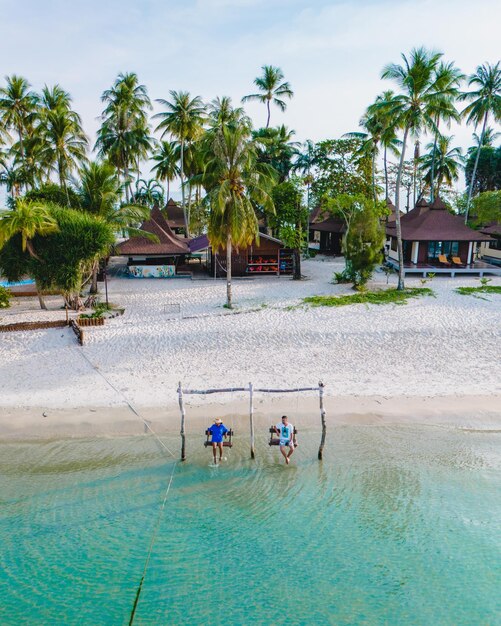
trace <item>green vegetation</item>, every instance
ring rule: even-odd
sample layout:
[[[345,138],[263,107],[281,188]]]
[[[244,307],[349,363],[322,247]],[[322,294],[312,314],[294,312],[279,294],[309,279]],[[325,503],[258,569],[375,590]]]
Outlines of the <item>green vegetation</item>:
[[[0,285],[0,308],[8,308],[10,305],[10,294],[9,290],[5,288],[6,287]]]
[[[493,286],[483,285],[479,287],[459,287],[454,290],[461,295],[474,295],[479,293],[486,294],[501,294],[501,286]]]
[[[338,296],[315,296],[304,298],[303,302],[312,306],[326,306],[330,307],[351,305],[354,304],[373,304],[377,305],[388,304],[406,304],[409,299],[424,296],[434,296],[434,292],[428,288],[408,288],[403,290],[393,289],[372,292],[368,291],[348,295]]]

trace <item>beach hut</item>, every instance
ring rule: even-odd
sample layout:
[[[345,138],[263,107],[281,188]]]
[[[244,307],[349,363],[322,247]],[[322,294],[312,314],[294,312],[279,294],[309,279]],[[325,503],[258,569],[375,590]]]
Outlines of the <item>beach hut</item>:
[[[462,216],[451,214],[440,198],[436,198],[432,205],[421,199],[410,212],[403,215],[400,220],[402,235],[405,273],[420,272],[425,270],[452,273],[462,270],[481,272],[491,269],[488,264],[475,262],[477,244],[492,240],[489,235],[474,230],[465,225]],[[396,222],[389,222],[386,228],[389,244],[387,262],[398,268]]]
[[[485,241],[480,244],[480,255],[483,261],[496,265],[501,265],[501,223],[494,223],[490,225],[482,228],[481,227],[480,232],[491,237],[490,241]]]
[[[168,278],[178,275],[178,266],[184,263],[185,257],[190,254],[188,240],[178,237],[171,229],[158,207],[152,209],[150,218],[141,225],[140,229],[157,237],[157,241],[144,237],[133,237],[117,245],[116,250],[117,255],[127,257],[127,267],[130,275],[139,278]]]
[[[285,248],[283,242],[268,235],[260,233],[258,243],[255,239],[248,247],[232,251],[232,276],[238,276],[291,275],[293,271],[293,251]],[[226,277],[226,249],[213,250],[207,239],[207,244],[209,252],[209,269],[212,276],[221,277]]]
[[[331,255],[342,255],[342,239],[346,230],[345,221],[341,218],[332,216],[318,206],[312,213],[310,218],[309,235],[310,247],[317,250],[322,254]]]

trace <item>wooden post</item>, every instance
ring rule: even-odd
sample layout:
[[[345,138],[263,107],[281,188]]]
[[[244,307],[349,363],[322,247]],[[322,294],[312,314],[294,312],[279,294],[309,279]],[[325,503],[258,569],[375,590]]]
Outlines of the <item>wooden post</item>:
[[[181,438],[181,461],[186,461],[185,436],[185,411],[183,397],[182,387],[181,382],[179,382],[178,393],[179,401],[179,405],[181,413],[181,432],[180,430]]]
[[[253,387],[252,383],[249,383],[250,404],[249,405],[250,427],[250,437],[251,455],[251,459],[255,459],[255,442],[254,433],[253,410]]]
[[[326,435],[326,431],[325,412],[323,399],[324,393],[324,385],[320,380],[319,385],[319,400],[321,421],[322,427],[322,431],[321,440],[318,452],[318,459],[322,461],[323,455],[323,450],[325,442]]]

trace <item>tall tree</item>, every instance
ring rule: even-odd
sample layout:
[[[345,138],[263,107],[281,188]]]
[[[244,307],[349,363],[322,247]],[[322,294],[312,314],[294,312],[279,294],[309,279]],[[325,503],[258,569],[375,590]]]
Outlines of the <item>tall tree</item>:
[[[378,105],[393,120],[394,128],[403,130],[403,137],[395,194],[397,247],[399,260],[398,283],[398,290],[404,290],[404,266],[400,216],[400,185],[405,159],[405,154],[409,133],[418,138],[423,129],[436,130],[435,117],[437,100],[440,95],[440,87],[436,82],[436,70],[442,54],[434,51],[429,51],[424,48],[413,49],[408,57],[402,53],[403,65],[392,63],[387,65],[383,70],[381,75],[382,79],[390,79],[395,81],[400,89],[400,93],[396,95],[389,103],[383,102]]]
[[[275,169],[279,176],[279,182],[283,182],[289,178],[290,173],[293,168],[293,159],[297,155],[300,143],[292,140],[296,132],[283,125],[276,127],[262,128],[252,132],[252,136],[258,150],[258,161],[269,164]]]
[[[246,115],[245,110],[241,107],[234,108],[230,97],[225,96],[221,97],[217,97],[210,102],[207,107],[208,117],[207,121],[210,129],[219,130],[224,126],[233,125],[231,126],[245,125],[250,128],[252,125],[250,118]]]
[[[131,192],[131,171],[135,170],[139,173],[139,166],[140,160],[145,158],[152,145],[152,140],[149,135],[148,118],[148,111],[153,109],[145,86],[139,83],[139,79],[135,73],[120,73],[111,88],[103,92],[101,99],[106,105],[101,117],[102,121],[95,147],[98,151],[98,155],[105,158],[116,167],[125,187],[126,200],[128,203]]]
[[[170,90],[171,100],[157,99],[156,101],[168,110],[152,116],[161,120],[155,130],[162,130],[162,138],[167,134],[180,142],[180,166],[182,201],[186,234],[189,237],[189,222],[186,208],[185,197],[185,152],[186,144],[192,142],[201,136],[203,129],[203,123],[205,119],[205,106],[199,96],[192,98],[188,92]]]
[[[6,131],[14,131],[17,135],[19,146],[20,160],[23,167],[24,167],[25,154],[24,143],[33,123],[33,117],[38,105],[38,98],[35,92],[31,91],[29,82],[25,78],[15,75],[10,76],[6,76],[6,87],[0,87],[0,118],[2,126]]]
[[[254,206],[255,202],[269,211],[273,212],[273,202],[270,194],[275,182],[274,172],[269,166],[257,162],[256,148],[250,138],[249,129],[245,126],[239,127],[224,127],[216,133],[211,142],[203,177],[203,183],[207,191],[206,201],[210,207],[209,228],[208,233],[211,246],[215,250],[221,247],[226,248],[227,300],[226,306],[232,309],[232,291],[231,282],[232,274],[231,261],[233,249],[249,245],[258,235],[258,224]]]
[[[262,75],[254,80],[254,84],[257,86],[261,93],[250,94],[242,98],[242,102],[251,101],[258,101],[266,104],[267,110],[267,119],[266,128],[268,128],[270,123],[271,107],[272,103],[278,107],[283,113],[287,106],[285,98],[291,99],[294,94],[289,83],[284,81],[284,75],[282,71],[279,67],[269,65],[265,65],[261,68],[263,71]]]
[[[459,173],[464,166],[464,157],[463,159],[461,148],[452,146],[453,136],[446,136],[439,134],[436,138],[425,147],[429,151],[420,158],[420,168],[424,181],[429,187],[433,189],[431,196],[440,195],[442,184],[445,183],[449,188],[459,177]]]
[[[478,66],[475,73],[468,78],[468,87],[475,86],[474,90],[461,94],[461,100],[470,100],[470,104],[461,112],[466,119],[468,124],[473,123],[475,128],[482,122],[482,128],[475,163],[468,190],[468,197],[465,216],[465,223],[467,222],[479,159],[485,135],[490,114],[496,122],[501,121],[501,64],[499,60],[495,65],[487,64]]]
[[[180,175],[180,171],[179,160],[180,162],[179,146],[177,142],[171,141],[172,142],[162,141],[153,155],[152,160],[156,162],[152,169],[158,180],[166,182],[166,201],[168,201],[170,197],[170,182]]]

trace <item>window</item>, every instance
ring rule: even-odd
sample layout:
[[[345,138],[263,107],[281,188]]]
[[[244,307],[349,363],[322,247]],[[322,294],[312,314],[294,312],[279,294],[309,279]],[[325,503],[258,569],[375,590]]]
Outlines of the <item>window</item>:
[[[459,242],[455,241],[448,241],[444,242],[438,241],[432,241],[428,243],[428,259],[437,259],[439,255],[452,256],[458,256],[459,250]]]
[[[392,237],[391,240],[391,250],[396,251],[397,251],[397,239],[396,237]]]

